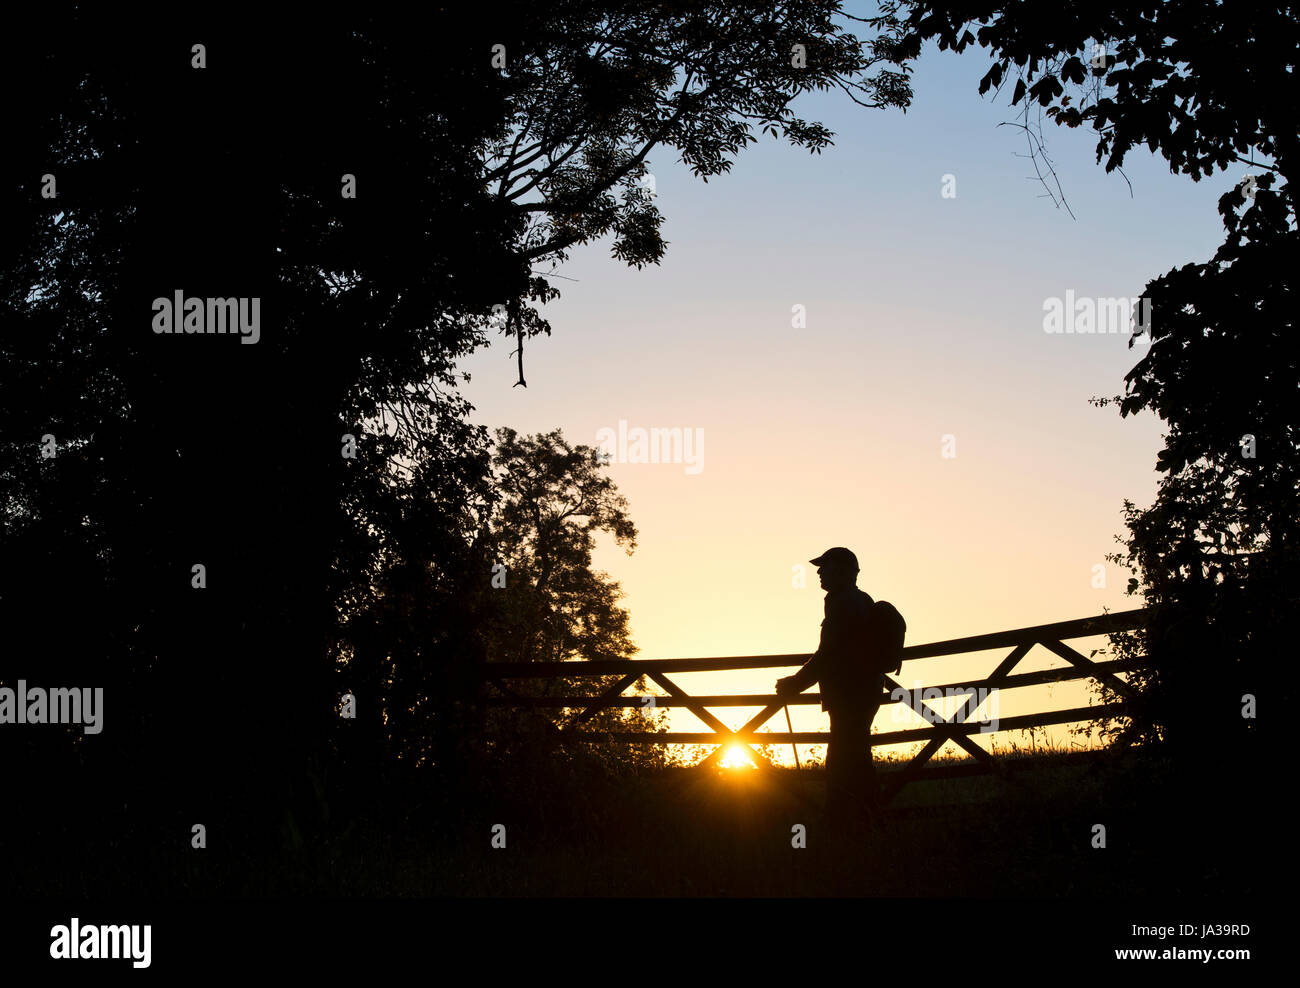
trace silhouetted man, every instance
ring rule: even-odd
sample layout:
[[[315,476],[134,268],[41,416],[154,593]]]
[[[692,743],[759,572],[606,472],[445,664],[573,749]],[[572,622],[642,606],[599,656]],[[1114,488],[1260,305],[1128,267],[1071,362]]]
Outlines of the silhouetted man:
[[[883,684],[880,672],[873,667],[867,653],[866,627],[874,600],[855,585],[859,568],[856,557],[848,548],[836,547],[809,561],[817,566],[821,585],[826,594],[819,648],[795,674],[777,681],[776,690],[779,696],[795,696],[814,683],[820,681],[822,706],[829,714],[831,735],[826,755],[827,791],[826,814],[828,822],[840,827],[863,823],[876,810],[877,790],[870,749],[870,728],[881,703]]]

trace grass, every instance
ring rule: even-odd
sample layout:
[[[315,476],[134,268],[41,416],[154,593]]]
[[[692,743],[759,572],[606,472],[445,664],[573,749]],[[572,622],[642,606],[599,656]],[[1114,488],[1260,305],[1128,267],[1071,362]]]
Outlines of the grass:
[[[1120,896],[1245,894],[1253,891],[1251,873],[1233,865],[1232,853],[1249,834],[1231,832],[1231,815],[1187,823],[1189,804],[1169,763],[1159,752],[1139,749],[1120,752],[1029,751],[1002,756],[998,774],[947,778],[910,785],[892,802],[875,830],[860,840],[835,843],[820,822],[826,782],[821,767],[702,770],[673,766],[623,775],[582,754],[565,760],[543,752],[507,760],[463,783],[434,786],[421,776],[400,784],[388,779],[334,790],[329,825],[302,828],[302,838],[274,851],[243,852],[216,839],[208,850],[165,853],[156,847],[83,861],[62,875],[10,873],[19,895],[331,896]],[[935,759],[939,770],[960,771],[967,759]],[[493,826],[504,825],[505,848],[492,848]],[[1106,847],[1093,847],[1096,824],[1106,826]],[[795,826],[804,826],[806,848],[791,846]]]

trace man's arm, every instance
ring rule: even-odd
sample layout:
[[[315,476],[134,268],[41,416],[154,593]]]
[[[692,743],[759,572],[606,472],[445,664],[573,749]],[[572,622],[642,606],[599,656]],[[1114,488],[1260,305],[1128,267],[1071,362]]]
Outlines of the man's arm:
[[[818,652],[814,653],[795,674],[778,680],[776,686],[777,695],[798,694],[817,682],[820,677],[820,661],[821,651],[819,647]]]
[[[840,623],[840,606],[828,607],[826,617],[822,624],[818,648],[796,673],[777,682],[777,691],[779,695],[790,694],[798,694],[820,680],[826,667],[827,655],[837,639],[837,630]]]
[[[823,679],[829,669],[840,667],[852,651],[856,626],[851,600],[842,597],[830,600],[825,619],[822,624],[818,649],[794,675],[777,681],[776,688],[778,695],[797,694]]]

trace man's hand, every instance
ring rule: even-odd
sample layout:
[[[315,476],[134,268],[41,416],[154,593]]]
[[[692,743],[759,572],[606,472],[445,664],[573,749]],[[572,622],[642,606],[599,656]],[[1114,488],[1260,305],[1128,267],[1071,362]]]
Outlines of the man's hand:
[[[796,695],[799,691],[795,685],[793,676],[777,679],[775,687],[777,695],[782,697]]]

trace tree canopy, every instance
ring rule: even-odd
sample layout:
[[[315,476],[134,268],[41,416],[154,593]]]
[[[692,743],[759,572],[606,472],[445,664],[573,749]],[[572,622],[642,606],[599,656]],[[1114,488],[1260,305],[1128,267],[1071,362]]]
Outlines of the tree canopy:
[[[250,819],[301,791],[340,728],[336,707],[343,676],[382,693],[391,663],[400,667],[404,723],[470,686],[469,672],[486,654],[476,593],[491,565],[476,524],[500,499],[490,440],[457,390],[462,359],[503,332],[522,356],[524,340],[551,330],[538,307],[557,294],[547,269],[574,247],[609,235],[614,256],[634,266],[657,262],[665,247],[646,170],[652,153],[676,155],[703,179],[725,172],[757,131],[817,152],[832,135],[790,109],[799,93],[836,86],[870,107],[906,106],[907,70],[888,66],[888,25],[861,43],[833,2],[787,4],[512,3],[492,11],[456,4],[393,20],[362,13],[355,24],[277,14],[120,22],[117,13],[61,2],[40,11],[46,27],[6,31],[2,62],[8,92],[25,94],[12,108],[2,175],[8,212],[0,278],[0,491],[3,501],[1,609],[11,627],[35,622],[42,632],[41,676],[76,683],[91,676],[113,695],[121,745],[85,753],[70,734],[61,752],[25,747],[16,758],[34,781],[55,764],[78,762],[99,779],[132,764],[136,802],[163,799],[179,821],[243,807]],[[157,334],[155,300],[242,300],[259,313],[258,339],[184,332]],[[33,667],[6,661],[6,681]]]
[[[1125,502],[1126,550],[1110,557],[1136,572],[1128,587],[1156,612],[1144,636],[1117,635],[1120,654],[1151,660],[1136,676],[1151,705],[1132,725],[1138,736],[1169,736],[1199,748],[1250,731],[1252,720],[1241,715],[1246,695],[1258,690],[1276,643],[1289,639],[1288,624],[1297,599],[1297,495],[1300,491],[1300,373],[1294,345],[1295,277],[1300,254],[1292,179],[1300,161],[1294,74],[1300,43],[1300,23],[1290,5],[1251,3],[1229,7],[1200,0],[1107,3],[1085,6],[1002,5],[981,1],[941,4],[908,1],[881,5],[902,27],[897,51],[904,60],[915,57],[926,40],[958,52],[973,46],[986,50],[993,63],[979,84],[980,93],[1010,85],[1035,155],[1042,152],[1042,119],[1067,127],[1089,126],[1097,135],[1097,161],[1119,170],[1129,153],[1146,148],[1195,181],[1232,169],[1243,176],[1218,201],[1226,238],[1213,257],[1174,268],[1145,286],[1153,317],[1147,350],[1125,378],[1125,394],[1095,402],[1117,405],[1123,416],[1151,410],[1169,426],[1155,467],[1162,476],[1155,503],[1145,510]],[[1279,683],[1273,694],[1283,709],[1290,689]]]

